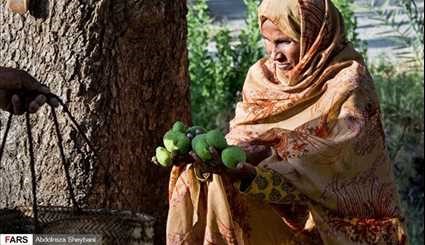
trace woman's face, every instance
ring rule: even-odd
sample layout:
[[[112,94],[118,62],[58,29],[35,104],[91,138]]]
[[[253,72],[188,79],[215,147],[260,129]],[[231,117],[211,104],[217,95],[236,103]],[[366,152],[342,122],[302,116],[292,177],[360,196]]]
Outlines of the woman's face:
[[[283,74],[283,75],[292,69],[297,65],[299,61],[300,51],[300,47],[299,43],[293,40],[289,37],[280,31],[278,27],[270,20],[266,20],[261,27],[261,32],[265,43],[266,51],[270,58],[277,72]]]

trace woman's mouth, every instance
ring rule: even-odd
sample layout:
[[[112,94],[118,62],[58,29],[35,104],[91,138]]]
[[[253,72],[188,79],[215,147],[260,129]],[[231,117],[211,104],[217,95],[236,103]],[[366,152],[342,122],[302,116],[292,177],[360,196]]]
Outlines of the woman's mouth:
[[[290,70],[292,66],[291,65],[290,63],[286,62],[277,62],[275,61],[274,63],[276,67],[277,68],[283,70]]]

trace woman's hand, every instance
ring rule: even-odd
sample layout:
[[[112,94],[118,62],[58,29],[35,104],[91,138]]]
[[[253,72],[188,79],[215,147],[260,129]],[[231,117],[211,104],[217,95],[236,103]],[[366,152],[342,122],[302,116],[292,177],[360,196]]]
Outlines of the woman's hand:
[[[271,156],[272,152],[270,147],[265,145],[259,145],[247,143],[241,143],[237,146],[241,147],[246,153],[247,155],[247,161],[255,166],[268,157]]]
[[[40,107],[46,103],[46,102],[55,107],[59,104],[56,98],[49,97],[50,91],[48,88],[40,83],[25,71],[12,68],[4,68],[0,67],[0,109],[8,111],[19,116],[25,112],[35,113]]]
[[[239,163],[236,167],[232,169],[228,168],[222,163],[220,155],[216,149],[212,147],[209,148],[213,159],[207,162],[203,162],[193,151],[189,153],[193,159],[193,163],[195,167],[199,169],[201,173],[211,173],[218,174],[223,176],[227,176],[232,182],[240,181],[245,182],[251,182],[255,178],[256,174],[255,167],[248,163],[244,162]]]
[[[173,159],[173,166],[181,166],[189,164],[191,164],[196,160],[190,155],[192,154],[187,154],[183,155],[176,155]]]

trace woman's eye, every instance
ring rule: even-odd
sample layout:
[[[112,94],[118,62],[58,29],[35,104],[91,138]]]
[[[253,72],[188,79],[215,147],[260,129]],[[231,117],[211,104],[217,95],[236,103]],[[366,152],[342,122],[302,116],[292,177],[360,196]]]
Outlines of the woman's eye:
[[[281,39],[283,40],[276,40],[276,44],[289,44],[292,42],[289,40],[285,40]]]

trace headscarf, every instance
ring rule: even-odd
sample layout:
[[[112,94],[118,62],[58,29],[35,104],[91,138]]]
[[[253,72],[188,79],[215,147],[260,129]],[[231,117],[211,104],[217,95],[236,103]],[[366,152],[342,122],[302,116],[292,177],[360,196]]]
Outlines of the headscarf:
[[[355,62],[363,64],[362,58],[352,47],[345,37],[343,20],[339,12],[331,1],[316,0],[306,1],[282,1],[264,0],[258,10],[260,27],[267,18],[278,26],[281,31],[296,41],[300,41],[300,62],[288,73],[288,81],[278,81],[270,69],[270,62],[267,58],[263,58],[252,67],[249,72],[243,88],[244,103],[251,108],[250,112],[237,119],[233,123],[257,122],[260,120],[288,112],[301,104],[320,96],[326,88],[325,83],[341,70]]]

